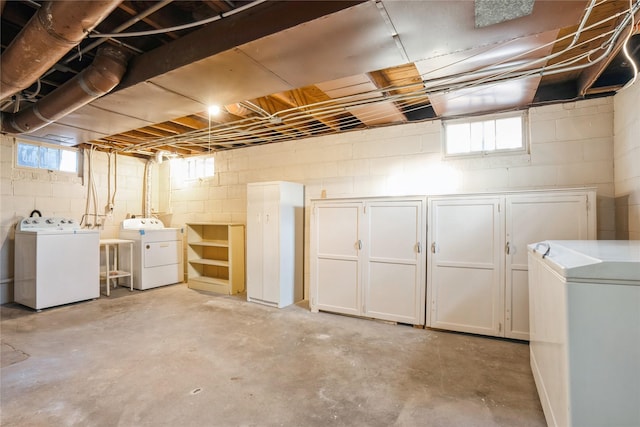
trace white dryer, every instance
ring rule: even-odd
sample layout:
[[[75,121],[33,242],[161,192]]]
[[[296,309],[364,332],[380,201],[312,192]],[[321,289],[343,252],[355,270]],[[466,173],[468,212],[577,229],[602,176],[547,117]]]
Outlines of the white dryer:
[[[16,225],[15,240],[14,287],[14,298],[16,302],[36,310],[86,300],[99,298],[100,294],[99,276],[100,272],[99,243],[99,230],[81,229],[76,220],[56,217],[32,217],[23,219]]]
[[[141,290],[183,282],[184,278],[183,255],[183,228],[168,228],[157,218],[129,218],[122,222],[119,236],[123,239],[133,240],[133,266],[127,265],[129,257],[125,255],[121,261],[122,268],[133,272],[133,285],[135,289]]]

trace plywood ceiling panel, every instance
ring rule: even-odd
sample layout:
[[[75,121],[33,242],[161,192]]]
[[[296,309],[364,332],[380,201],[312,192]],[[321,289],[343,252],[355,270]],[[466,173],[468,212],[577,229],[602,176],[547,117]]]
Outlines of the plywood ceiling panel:
[[[241,46],[242,50],[249,56],[269,69],[294,87],[300,87],[324,81],[336,79],[403,64],[404,59],[374,2],[367,2],[338,12]]]
[[[529,16],[512,20],[481,28],[475,28],[474,1],[397,1],[385,0],[383,3],[397,32],[410,60],[414,62],[454,52],[467,50],[475,47],[489,45],[564,27],[575,24],[584,11],[586,1],[550,1],[540,0],[535,2],[533,13]]]
[[[444,82],[452,84],[469,79],[465,74],[479,70],[486,69],[496,70],[496,72],[502,72],[510,68],[515,68],[521,71],[544,66],[546,61],[532,62],[549,55],[552,51],[558,30],[551,30],[546,32],[510,41],[502,44],[485,46],[418,61],[415,64],[422,78],[427,81],[446,78]]]
[[[532,101],[541,77],[534,76],[532,77],[476,86],[453,91],[431,94],[430,99],[435,110],[439,116],[446,117],[518,108]]]
[[[233,49],[169,72],[163,75],[150,79],[153,83],[205,105],[215,104],[224,105],[264,96],[273,93],[294,89],[284,80],[262,65],[249,57],[239,49]]]
[[[159,86],[151,82],[143,82],[94,101],[92,105],[108,111],[115,112],[152,123],[169,120],[206,110],[207,105]],[[144,100],[144,103],[130,102],[133,100]]]

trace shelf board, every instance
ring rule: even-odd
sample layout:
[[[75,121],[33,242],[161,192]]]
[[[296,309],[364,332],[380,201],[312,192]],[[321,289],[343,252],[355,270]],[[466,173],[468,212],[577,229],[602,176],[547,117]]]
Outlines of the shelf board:
[[[131,272],[116,270],[114,270],[109,272],[109,279],[112,279],[131,276]],[[100,274],[100,278],[104,280],[106,277],[106,272],[101,272]]]
[[[207,259],[197,258],[199,259],[189,259],[189,263],[196,264],[207,265],[225,267],[229,267],[229,262],[225,260]]]
[[[202,276],[197,276],[195,277],[189,277],[188,282],[188,287],[192,289],[208,291],[219,293],[227,294],[231,294],[231,289],[230,285],[229,280],[225,279],[212,277]]]
[[[188,243],[189,245],[194,246],[215,247],[229,247],[229,243],[228,240],[202,240],[204,241],[190,242]]]

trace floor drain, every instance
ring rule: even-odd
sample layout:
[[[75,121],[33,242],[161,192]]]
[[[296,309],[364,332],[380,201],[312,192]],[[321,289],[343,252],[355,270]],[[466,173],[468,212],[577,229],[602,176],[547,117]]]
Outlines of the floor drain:
[[[196,388],[190,392],[191,395],[195,395],[201,392],[203,390],[200,388]]]

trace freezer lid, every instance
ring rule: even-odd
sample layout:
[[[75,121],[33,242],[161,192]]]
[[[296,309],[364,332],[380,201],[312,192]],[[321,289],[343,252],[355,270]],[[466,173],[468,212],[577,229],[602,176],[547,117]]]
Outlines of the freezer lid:
[[[590,282],[599,281],[621,281],[627,284],[640,286],[640,241],[606,240],[569,240],[561,241],[554,240],[540,242],[528,245],[529,252],[534,256],[544,260],[547,265],[570,281],[578,281],[585,280]]]

